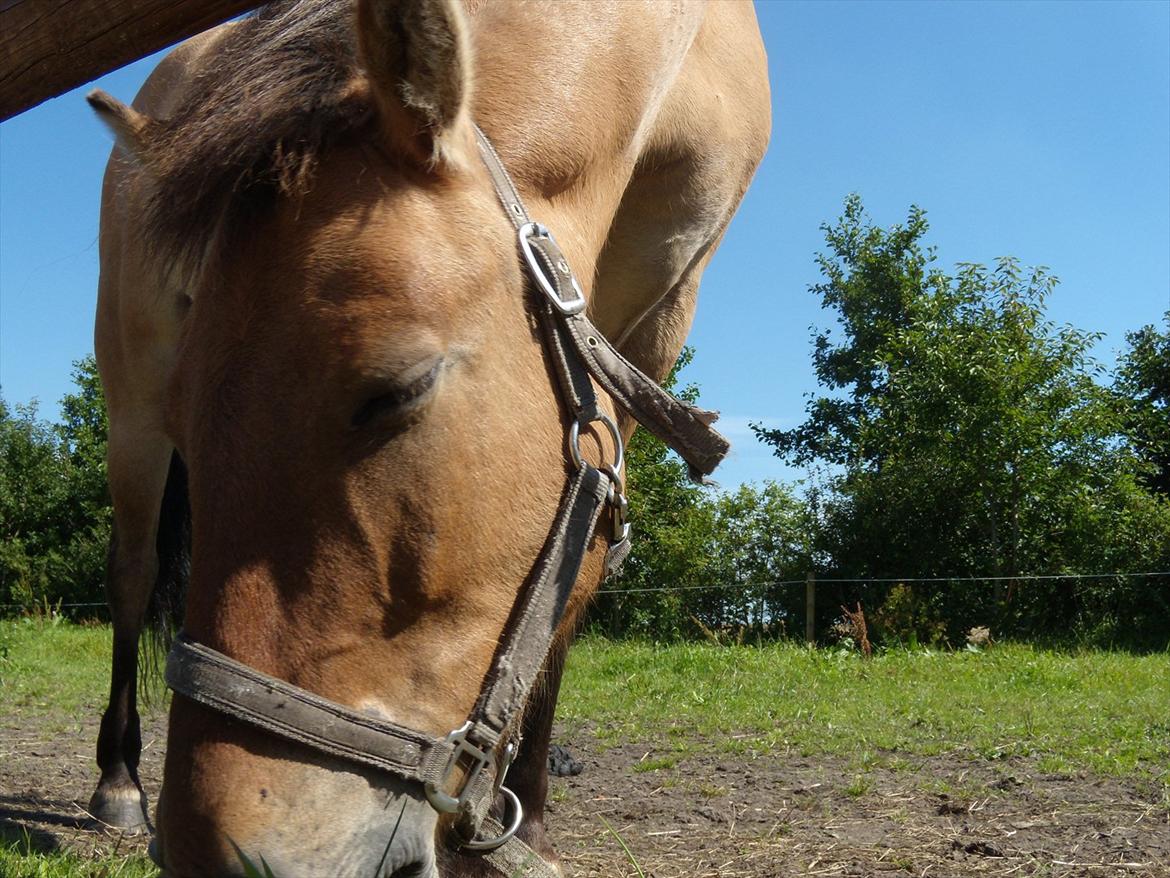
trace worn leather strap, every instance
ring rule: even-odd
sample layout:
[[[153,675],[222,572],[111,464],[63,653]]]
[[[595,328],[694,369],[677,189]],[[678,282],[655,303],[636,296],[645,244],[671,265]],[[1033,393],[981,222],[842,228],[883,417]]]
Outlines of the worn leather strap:
[[[598,330],[585,313],[564,317],[564,323],[578,356],[608,394],[640,424],[678,453],[698,476],[709,476],[730,451],[730,442],[711,427],[718,417],[718,413],[701,409],[676,398],[631,364]]]
[[[472,725],[466,736],[471,743],[487,748],[500,739],[522,713],[545,663],[566,610],[584,558],[590,545],[611,484],[609,476],[587,464],[572,478],[527,586],[517,598],[517,609],[494,659],[484,687],[471,715]],[[456,824],[465,838],[473,839],[482,834],[481,825],[495,796],[495,787],[482,785],[487,778],[486,773],[479,778],[481,786],[470,791],[466,807]]]
[[[501,847],[481,855],[491,866],[508,878],[563,878],[561,871],[545,860],[523,841],[513,836]],[[504,832],[504,826],[490,816],[483,820],[483,832],[486,837],[497,837]]]
[[[521,612],[514,620],[503,647],[495,659],[490,683],[483,692],[472,717],[500,733],[520,714],[544,665],[567,606],[606,499],[610,478],[588,464],[574,477],[557,518],[557,526],[551,534],[539,559],[531,585],[521,597]]]
[[[177,693],[229,716],[321,752],[389,772],[404,778],[425,783],[444,767],[454,748],[449,743],[398,725],[376,719],[244,665],[211,648],[195,642],[180,631],[172,646],[164,672],[168,686]]]
[[[550,310],[565,331],[561,338],[567,338],[586,369],[619,404],[644,427],[678,453],[698,475],[709,475],[729,451],[730,443],[713,428],[717,413],[700,409],[674,397],[627,360],[590,321],[584,311],[569,315],[555,308]],[[477,143],[494,188],[507,216],[518,231],[531,222],[523,201],[493,146],[477,126]],[[567,260],[552,238],[539,237],[531,240],[532,249],[539,257],[549,281],[564,303],[576,296],[575,281]],[[578,384],[567,389],[571,398]]]

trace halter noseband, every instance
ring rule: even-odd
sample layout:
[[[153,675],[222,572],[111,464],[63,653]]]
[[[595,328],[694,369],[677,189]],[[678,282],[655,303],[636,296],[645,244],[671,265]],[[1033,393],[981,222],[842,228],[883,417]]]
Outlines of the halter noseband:
[[[593,379],[642,425],[680,454],[696,476],[708,475],[727,453],[730,444],[710,427],[717,416],[676,399],[630,363],[603,336],[585,314],[586,299],[554,237],[543,225],[533,222],[493,146],[477,127],[477,146],[504,211],[516,229],[520,256],[537,292],[535,308],[563,402],[570,415],[569,454],[575,469],[514,616],[468,721],[442,738],[375,718],[248,667],[179,633],[168,658],[165,679],[172,690],[206,707],[312,749],[420,784],[434,810],[457,815],[460,851],[482,855],[505,875],[556,878],[560,873],[515,836],[523,815],[519,799],[502,784],[519,742],[515,726],[548,655],[603,509],[613,511],[606,573],[614,572],[630,549],[622,475],[623,443],[616,424],[598,405]],[[598,421],[614,441],[615,459],[597,468],[581,457],[579,431]],[[487,814],[493,800],[502,792],[513,815],[506,827]]]

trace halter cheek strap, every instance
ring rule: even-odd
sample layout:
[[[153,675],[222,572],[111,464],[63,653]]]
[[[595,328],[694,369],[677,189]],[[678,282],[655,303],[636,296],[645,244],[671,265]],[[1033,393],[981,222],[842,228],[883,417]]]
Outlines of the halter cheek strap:
[[[476,127],[478,147],[506,216],[517,229],[521,253],[538,290],[543,293],[547,303],[539,312],[549,321],[545,336],[558,369],[563,397],[576,418],[596,419],[596,402],[589,376],[593,377],[622,409],[628,412],[636,421],[679,454],[697,477],[710,475],[730,450],[729,442],[711,427],[719,415],[677,399],[627,360],[587,318],[584,294],[566,259],[550,232],[543,225],[531,221],[517,190],[489,139]]]
[[[615,570],[630,548],[623,480],[623,442],[617,426],[598,404],[594,379],[627,413],[684,457],[696,478],[710,473],[729,450],[728,442],[710,427],[717,416],[674,398],[622,356],[587,318],[585,295],[550,231],[532,220],[489,139],[476,127],[478,147],[496,193],[516,231],[519,253],[537,292],[535,307],[569,421],[568,451],[575,468],[526,587],[521,590],[511,623],[468,721],[442,738],[373,718],[240,663],[179,633],[168,658],[165,680],[174,691],[206,707],[322,753],[419,783],[437,812],[455,814],[462,852],[482,855],[505,875],[559,878],[560,873],[514,836],[522,817],[519,800],[503,785],[509,761],[519,742],[505,737],[522,713],[551,648],[603,511],[611,510],[607,572]],[[600,423],[611,434],[616,458],[597,468],[583,458],[578,435]],[[507,827],[486,814],[499,793],[504,793],[512,811]]]

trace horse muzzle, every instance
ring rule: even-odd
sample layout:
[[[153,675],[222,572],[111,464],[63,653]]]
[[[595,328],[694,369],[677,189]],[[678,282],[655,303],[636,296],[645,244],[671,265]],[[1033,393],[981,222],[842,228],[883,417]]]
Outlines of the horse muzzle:
[[[352,772],[289,764],[286,772],[258,787],[254,784],[226,785],[212,796],[200,791],[193,801],[173,802],[163,790],[157,807],[157,832],[149,853],[166,878],[244,878],[256,874],[278,878],[408,878],[438,878],[436,859],[437,814],[422,794],[397,783],[367,778]]]

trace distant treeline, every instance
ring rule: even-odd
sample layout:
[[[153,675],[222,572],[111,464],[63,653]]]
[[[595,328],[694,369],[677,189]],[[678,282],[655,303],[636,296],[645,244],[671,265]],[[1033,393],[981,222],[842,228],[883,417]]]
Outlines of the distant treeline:
[[[928,228],[924,211],[913,207],[905,224],[879,229],[852,195],[837,222],[823,227],[827,247],[817,258],[823,279],[809,289],[836,318],[835,328],[813,332],[811,355],[822,393],[810,396],[804,423],[788,431],[755,424],[756,436],[788,462],[808,467],[809,479],[799,487],[768,484],[723,496],[689,484],[683,466],[650,436],[636,435],[630,457],[631,515],[639,535],[627,567],[599,602],[592,624],[609,633],[657,637],[804,634],[804,577],[817,574],[817,633],[832,638],[832,620],[861,601],[875,640],[961,643],[971,627],[990,627],[994,636],[1165,649],[1170,642],[1170,575],[1026,580],[1024,575],[1170,572],[1170,311],[1161,329],[1149,325],[1129,333],[1115,373],[1108,377],[1089,354],[1099,335],[1047,321],[1044,306],[1057,281],[1045,268],[1026,269],[1009,257],[990,267],[961,263],[952,275],[941,271],[923,240]],[[868,583],[823,581],[866,578]]]
[[[800,485],[765,484],[722,493],[691,483],[682,462],[642,430],[630,442],[628,480],[635,546],[621,573],[603,587],[587,624],[607,634],[665,640],[700,636],[751,639],[804,635],[805,576],[817,575],[817,633],[826,640],[841,634],[841,606],[862,604],[874,642],[962,643],[970,627],[990,627],[992,636],[1165,650],[1170,644],[1170,576],[1029,579],[1029,575],[1170,572],[1170,319],[1129,332],[1116,369],[1108,375],[1090,356],[1099,335],[1048,321],[1044,303],[1058,282],[1044,267],[1025,269],[1014,258],[941,270],[924,241],[928,228],[924,211],[912,207],[904,224],[879,229],[852,195],[837,222],[823,227],[827,249],[817,257],[822,279],[809,289],[836,318],[835,328],[813,333],[812,360],[822,390],[808,399],[805,422],[788,431],[755,424],[756,436],[788,462],[806,467],[810,477]],[[90,358],[76,365],[77,392],[62,400],[62,423],[45,423],[32,405],[0,408],[0,613],[19,613],[100,601],[110,517],[104,462],[107,421],[94,363]],[[674,391],[695,400],[697,387],[676,387],[678,372],[694,355],[688,348],[667,381]],[[73,615],[102,615],[91,607],[73,607]]]

